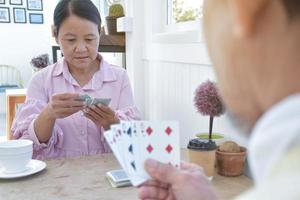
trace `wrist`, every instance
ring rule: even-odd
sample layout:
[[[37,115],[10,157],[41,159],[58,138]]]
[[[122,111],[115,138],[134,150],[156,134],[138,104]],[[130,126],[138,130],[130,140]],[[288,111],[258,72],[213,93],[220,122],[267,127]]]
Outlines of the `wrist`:
[[[116,111],[114,114],[114,123],[112,124],[119,124],[120,122],[119,116],[118,115]]]
[[[55,121],[56,119],[55,115],[51,111],[50,105],[48,104],[45,108],[43,112],[43,114],[45,118],[46,119],[51,121]]]

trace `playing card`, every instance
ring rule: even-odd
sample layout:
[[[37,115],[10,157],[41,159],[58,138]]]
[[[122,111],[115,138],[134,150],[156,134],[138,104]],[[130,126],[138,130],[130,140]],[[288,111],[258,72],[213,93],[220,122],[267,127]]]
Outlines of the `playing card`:
[[[107,106],[108,106],[111,100],[112,99],[106,98],[96,98],[92,99],[91,105],[96,105],[101,104]]]
[[[124,170],[111,170],[106,173],[106,176],[109,181],[113,187],[119,187],[130,186],[131,184],[130,179]]]
[[[140,143],[139,139],[140,133],[140,125],[141,121],[132,121],[132,135],[131,139],[133,147],[133,151],[135,163],[136,163],[135,168],[136,166],[136,173],[139,175],[137,176],[141,176],[141,172],[143,167],[140,162]]]
[[[85,105],[88,107],[93,105],[102,104],[106,106],[108,106],[111,100],[110,98],[95,98],[90,96],[86,94],[82,95],[81,95],[78,97],[74,99],[80,101],[85,101]]]
[[[75,100],[81,101],[85,101],[87,99],[91,98],[89,95],[85,94],[84,95],[80,95],[80,96],[75,98]]]
[[[116,137],[115,137],[113,132],[110,130],[104,132],[104,136],[111,149],[118,161],[121,166],[123,167],[123,160],[120,153],[118,149]]]
[[[114,124],[116,125],[112,125],[110,131],[111,129],[111,137],[113,137],[115,139],[116,143],[116,148],[115,146],[117,153],[118,151],[119,156],[118,160],[122,168],[126,171],[127,168],[124,155],[122,152],[123,152],[123,147],[122,132],[121,125],[119,124]]]
[[[112,125],[110,131],[105,132],[105,136],[115,155],[128,176],[131,182],[134,186],[138,186],[147,180],[151,179],[144,168],[144,163],[146,159],[151,158],[167,164],[170,164],[176,167],[179,167],[180,161],[179,136],[179,127],[177,122],[173,121],[152,122],[146,121],[121,121],[121,123],[117,125]]]
[[[176,167],[179,167],[180,163],[179,135],[179,127],[177,122],[173,121],[153,122],[149,122],[145,121],[140,123],[140,132],[139,141],[140,145],[139,146],[140,158],[139,162],[144,166],[144,162],[149,158],[151,158],[160,161],[160,162],[170,164]],[[143,178],[149,179],[150,177],[143,167],[142,169],[140,173]]]
[[[129,178],[130,176],[131,181],[134,186],[137,186],[146,181],[146,179],[141,178],[138,174],[136,165],[140,163],[136,163],[134,155],[134,150],[135,146],[133,146],[132,139],[133,132],[132,129],[132,122],[128,121],[122,121],[121,124],[122,129],[123,151],[122,153],[124,154],[126,164],[126,168]]]

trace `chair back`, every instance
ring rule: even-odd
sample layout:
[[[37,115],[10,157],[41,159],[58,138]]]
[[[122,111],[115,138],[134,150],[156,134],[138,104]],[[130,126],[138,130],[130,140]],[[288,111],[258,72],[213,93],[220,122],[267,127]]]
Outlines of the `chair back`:
[[[4,93],[6,90],[7,89],[19,88],[23,88],[23,84],[20,71],[15,67],[14,66],[6,65],[1,65],[0,63],[0,93]]]

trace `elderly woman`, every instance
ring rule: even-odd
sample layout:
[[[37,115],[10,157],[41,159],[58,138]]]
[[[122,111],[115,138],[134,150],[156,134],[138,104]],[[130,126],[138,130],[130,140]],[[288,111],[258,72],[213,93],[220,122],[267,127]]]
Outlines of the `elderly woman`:
[[[53,34],[65,57],[60,61],[43,69],[34,76],[29,85],[25,103],[21,107],[15,117],[12,128],[13,137],[16,139],[24,138],[34,141],[34,150],[33,157],[37,159],[91,155],[108,152],[110,151],[108,145],[104,142],[103,131],[109,129],[110,125],[117,123],[121,120],[128,120],[139,119],[139,113],[134,103],[131,87],[126,71],[119,67],[113,66],[107,63],[98,52],[98,48],[100,37],[101,18],[97,9],[90,0],[61,0],[56,7],[54,13],[54,19]],[[86,108],[83,101],[78,101],[79,95],[86,94],[93,97],[111,99],[109,106],[99,104]]]

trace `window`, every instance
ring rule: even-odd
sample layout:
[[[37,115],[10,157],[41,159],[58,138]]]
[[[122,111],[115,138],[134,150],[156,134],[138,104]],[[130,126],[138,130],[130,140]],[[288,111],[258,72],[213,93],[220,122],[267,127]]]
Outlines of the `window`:
[[[202,12],[203,0],[169,0],[167,1],[168,5],[168,17],[167,24],[174,24],[183,22],[194,21],[201,18],[202,16]]]
[[[108,16],[108,12],[109,8],[108,2],[105,0],[100,0],[100,5],[99,9],[103,25],[104,23],[105,25],[105,17]]]

